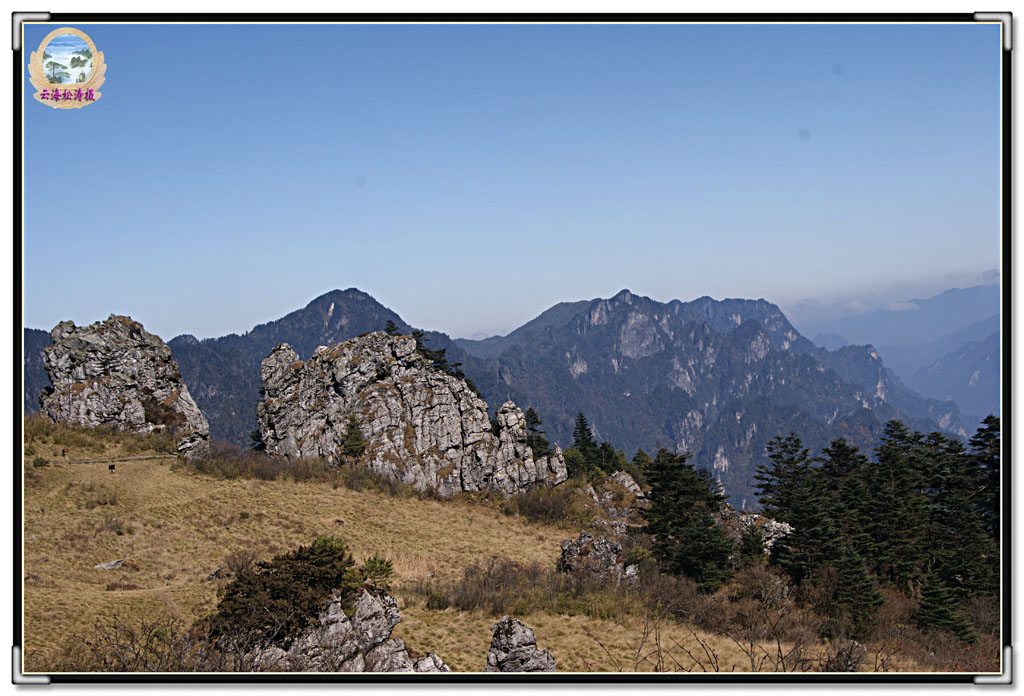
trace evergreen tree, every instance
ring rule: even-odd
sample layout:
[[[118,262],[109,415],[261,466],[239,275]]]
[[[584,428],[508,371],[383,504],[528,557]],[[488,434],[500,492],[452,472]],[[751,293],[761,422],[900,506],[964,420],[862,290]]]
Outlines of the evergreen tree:
[[[758,464],[755,475],[755,489],[758,493],[759,500],[765,515],[775,520],[792,524],[792,520],[800,513],[796,503],[802,487],[807,485],[810,463],[809,452],[794,432],[786,437],[777,436],[767,444],[767,456],[770,464]]]
[[[915,622],[922,627],[946,631],[951,633],[959,639],[973,644],[978,640],[969,623],[958,611],[956,602],[952,595],[938,576],[934,574],[929,574],[922,589],[922,595],[919,608],[914,617]]]
[[[527,444],[531,449],[535,458],[549,456],[553,453],[549,441],[543,437],[544,431],[540,430],[540,426],[542,422],[536,411],[530,406],[524,414],[526,423],[527,439]]]
[[[977,506],[981,514],[987,522],[991,538],[998,542],[1000,535],[1000,418],[990,414],[983,420],[982,424],[970,441],[970,456],[972,464],[978,473]]]
[[[639,484],[642,486],[646,485],[652,460],[648,454],[644,449],[640,448],[633,456],[632,460],[633,470],[632,474]]]
[[[398,328],[394,321],[390,319],[387,321],[384,331],[389,335],[398,335]]]
[[[881,581],[888,585],[910,593],[920,580],[922,569],[927,559],[925,533],[927,500],[919,479],[925,467],[921,461],[921,433],[909,431],[899,420],[887,422],[881,445],[876,449],[874,461],[868,464],[867,485],[864,495],[870,510],[866,530],[873,540],[874,552],[867,560]]]
[[[760,527],[755,524],[750,524],[743,529],[740,540],[738,552],[738,565],[740,569],[748,567],[764,560],[765,556],[764,549],[765,539]]]
[[[695,580],[700,591],[713,592],[730,576],[729,562],[734,546],[716,523],[724,499],[709,472],[696,470],[688,461],[689,454],[676,455],[662,448],[657,454],[651,468],[649,506],[643,513],[648,523],[646,530],[652,537],[652,553],[663,571],[672,574],[684,574]]]
[[[573,433],[573,447],[577,449],[582,454],[589,459],[595,458],[597,446],[588,422],[586,418],[582,412],[578,412],[575,427]]]
[[[969,458],[962,443],[937,433],[932,433],[925,437],[923,444],[929,479],[928,536],[932,572],[936,574],[955,600],[962,601],[972,596],[997,594],[998,589],[998,548],[989,533],[990,529],[976,507],[975,495],[978,489],[978,473],[969,466]]]
[[[596,464],[599,469],[607,475],[625,469],[625,457],[623,453],[616,451],[610,443],[603,441],[597,449],[596,458]]]
[[[848,537],[840,537],[835,547],[836,556],[833,564],[837,572],[835,603],[838,615],[853,636],[863,636],[874,623],[877,613],[877,609],[883,602],[883,597],[878,588],[876,580],[867,570],[863,557],[858,554]]]
[[[349,415],[346,425],[346,429],[344,439],[342,445],[343,451],[347,457],[354,459],[360,458],[365,450],[365,442],[358,421],[354,415]]]
[[[866,457],[860,453],[858,448],[847,443],[845,439],[841,438],[834,441],[822,451],[823,458],[821,472],[826,492],[830,500],[829,510],[840,532],[853,546],[854,550],[862,559],[875,556],[875,542],[868,532],[869,518],[879,512],[872,509],[866,495],[868,466]]]

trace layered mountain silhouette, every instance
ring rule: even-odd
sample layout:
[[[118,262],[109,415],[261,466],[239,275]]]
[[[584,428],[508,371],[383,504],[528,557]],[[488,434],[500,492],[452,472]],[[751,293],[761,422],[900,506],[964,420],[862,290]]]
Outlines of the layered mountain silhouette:
[[[832,351],[817,347],[795,330],[777,306],[763,300],[701,298],[663,303],[622,290],[612,298],[560,303],[510,334],[476,341],[427,332],[430,349],[446,349],[448,362],[459,362],[492,409],[509,399],[539,411],[548,439],[569,447],[575,416],[580,410],[588,417],[596,436],[631,455],[639,448],[690,451],[698,464],[712,470],[736,506],[752,506],[752,476],[770,438],[796,431],[815,449],[840,436],[863,447],[874,446],[886,420],[898,417],[914,428],[966,435],[977,425],[963,418],[954,403],[924,398],[907,388],[883,363],[872,346],[848,346]],[[186,384],[209,421],[213,438],[245,444],[255,425],[255,408],[260,396],[260,363],[278,342],[288,342],[305,361],[319,345],[330,345],[384,327],[390,319],[404,334],[413,328],[363,291],[334,290],[278,320],[259,325],[245,334],[200,340],[186,334],[169,342]],[[26,353],[26,408],[33,399],[29,391],[41,387],[28,349]],[[46,332],[26,330],[26,347],[40,352]]]

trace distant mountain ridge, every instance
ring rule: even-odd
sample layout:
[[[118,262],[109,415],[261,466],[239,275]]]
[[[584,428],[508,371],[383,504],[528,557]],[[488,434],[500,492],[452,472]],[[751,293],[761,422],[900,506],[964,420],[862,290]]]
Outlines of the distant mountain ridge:
[[[844,337],[854,344],[893,345],[911,346],[937,340],[953,331],[1000,313],[1000,285],[982,285],[968,288],[955,288],[926,299],[917,298],[860,314],[825,321],[805,322],[800,325],[800,330],[810,336],[833,333]]]
[[[467,377],[474,380],[492,410],[508,399],[539,410],[549,439],[568,447],[577,410],[586,413],[596,435],[631,454],[640,446],[650,451],[660,446],[693,453],[697,463],[713,471],[738,507],[750,503],[753,470],[764,457],[764,444],[776,435],[797,431],[814,448],[842,435],[862,447],[874,444],[886,419],[901,416],[912,428],[939,429],[964,435],[974,428],[952,403],[924,399],[899,382],[870,346],[850,346],[834,352],[819,348],[797,332],[777,306],[764,300],[702,298],[663,303],[623,290],[611,298],[561,303],[506,336],[473,341],[428,331],[429,347],[446,350],[449,362],[460,362]],[[413,330],[400,316],[360,290],[331,291],[280,319],[260,325],[245,334],[202,340],[184,334],[169,342],[186,384],[209,420],[214,438],[244,443],[255,426],[255,408],[260,392],[259,364],[277,342],[288,342],[304,360],[320,345],[330,345],[383,327],[390,319],[403,334]]]
[[[943,400],[948,399],[955,401],[963,411],[979,419],[991,414],[1000,415],[1000,383],[1001,333],[995,332],[982,341],[970,342],[942,357],[930,365],[919,369],[911,381],[911,387],[924,395]]]

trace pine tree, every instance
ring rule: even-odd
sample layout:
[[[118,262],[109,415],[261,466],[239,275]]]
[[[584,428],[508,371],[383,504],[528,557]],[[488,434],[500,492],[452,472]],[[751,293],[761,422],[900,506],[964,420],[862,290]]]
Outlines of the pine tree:
[[[526,423],[527,439],[527,444],[531,449],[535,458],[549,456],[553,453],[549,441],[543,437],[544,433],[539,426],[543,424],[536,411],[530,406],[524,414]]]
[[[881,445],[876,449],[874,461],[868,463],[867,486],[864,495],[870,511],[866,530],[873,540],[874,552],[867,560],[881,581],[888,585],[909,593],[919,581],[927,559],[925,531],[927,500],[919,480],[920,473],[925,467],[920,461],[921,433],[909,431],[900,421],[892,420],[887,423]]]
[[[809,452],[794,432],[786,437],[777,436],[767,444],[767,454],[770,464],[758,464],[755,475],[755,488],[758,492],[759,501],[766,516],[778,521],[792,524],[792,520],[800,513],[795,502],[803,486],[807,485],[810,463]]]
[[[959,639],[969,643],[974,643],[978,640],[969,623],[958,611],[956,602],[952,595],[940,578],[934,574],[929,574],[922,589],[922,595],[919,608],[914,617],[915,622],[920,626],[950,632]]]
[[[365,452],[365,442],[358,421],[354,415],[349,415],[346,425],[346,429],[342,447],[346,456],[353,459],[359,458]]]
[[[923,445],[929,478],[928,535],[932,572],[936,574],[955,600],[962,601],[972,596],[997,594],[998,589],[998,548],[989,533],[990,529],[976,507],[974,498],[978,481],[976,473],[969,465],[969,459],[962,442],[932,432],[924,440]]]
[[[847,443],[845,439],[841,438],[834,441],[822,451],[823,458],[821,472],[825,489],[831,501],[829,508],[840,532],[853,546],[854,551],[862,558],[872,558],[875,554],[875,541],[867,531],[871,516],[877,514],[866,497],[868,465],[867,458],[859,452],[858,448]]]
[[[840,537],[835,548],[836,557],[833,562],[837,572],[837,583],[835,597],[835,604],[839,615],[853,636],[863,636],[874,623],[877,613],[877,609],[883,602],[883,597],[878,588],[876,580],[867,570],[863,557],[858,554],[848,538]]]
[[[643,486],[648,478],[650,467],[652,463],[652,459],[644,449],[640,448],[633,456],[632,461],[634,478]]]
[[[982,425],[970,441],[970,456],[972,464],[978,473],[979,485],[977,495],[977,506],[981,514],[986,520],[993,540],[998,541],[1000,536],[1000,418],[990,414],[982,421]]]
[[[643,513],[648,523],[646,530],[652,537],[652,553],[664,573],[684,574],[696,581],[699,589],[704,592],[714,592],[730,575],[730,557],[734,549],[733,543],[715,522],[724,500],[711,476],[705,470],[698,471],[688,462],[689,454],[676,455],[662,448],[657,454],[651,468],[650,506]]]
[[[764,547],[765,541],[763,533],[758,525],[752,523],[745,527],[742,532],[737,554],[739,568],[745,568],[762,561],[765,559]]]
[[[398,335],[398,328],[394,321],[390,319],[387,321],[384,331],[389,335]]]
[[[578,412],[575,427],[573,433],[573,446],[585,456],[596,452],[597,446],[588,422],[586,418],[582,412]]]

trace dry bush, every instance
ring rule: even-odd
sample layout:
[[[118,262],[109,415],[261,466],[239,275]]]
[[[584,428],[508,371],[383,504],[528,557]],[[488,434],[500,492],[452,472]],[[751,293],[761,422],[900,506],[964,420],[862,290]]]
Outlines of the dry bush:
[[[623,613],[622,594],[614,587],[614,582],[595,577],[581,578],[533,563],[519,563],[499,558],[493,558],[484,564],[474,564],[465,570],[462,577],[452,582],[420,581],[412,586],[413,591],[425,598],[429,609],[442,609],[450,606],[463,611],[479,610],[494,615],[524,615],[540,611],[556,614],[582,614],[596,618],[612,618]]]
[[[254,551],[247,549],[243,549],[230,553],[224,560],[224,564],[230,572],[237,576],[246,571],[252,570],[259,559],[258,555]]]
[[[232,636],[232,645],[237,646],[238,650],[220,651],[206,629],[198,624],[190,628],[177,619],[169,618],[154,620],[143,619],[136,624],[115,616],[105,621],[98,621],[87,635],[76,636],[66,641],[56,657],[51,672],[200,672],[259,671],[259,667],[249,655],[255,644],[248,636]]]
[[[125,522],[121,517],[111,514],[106,514],[104,519],[96,529],[96,533],[107,532],[113,532],[119,536],[126,534],[134,534],[135,528],[131,525]]]
[[[999,600],[995,597],[980,596],[969,599],[965,606],[965,613],[978,634],[986,634],[997,637],[999,636],[1001,624],[1001,616]]]
[[[522,516],[533,522],[558,525],[563,527],[580,528],[588,526],[596,515],[597,511],[590,504],[590,498],[581,490],[576,482],[572,481],[553,488],[538,486],[532,487],[525,492],[502,501],[500,507],[505,514],[511,516]]]

